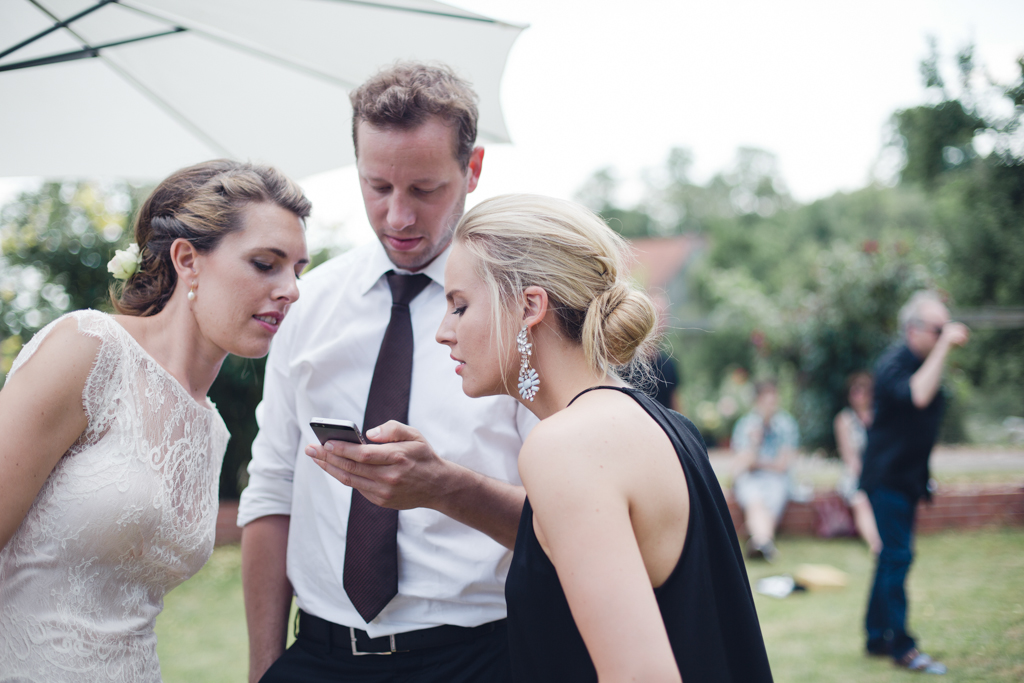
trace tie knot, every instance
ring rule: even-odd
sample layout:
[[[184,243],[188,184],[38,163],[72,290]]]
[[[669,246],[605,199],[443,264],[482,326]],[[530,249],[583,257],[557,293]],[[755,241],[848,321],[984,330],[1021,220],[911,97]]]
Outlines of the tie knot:
[[[393,304],[408,306],[411,302],[431,281],[429,277],[423,274],[405,275],[396,273],[392,270],[386,274],[392,295]]]

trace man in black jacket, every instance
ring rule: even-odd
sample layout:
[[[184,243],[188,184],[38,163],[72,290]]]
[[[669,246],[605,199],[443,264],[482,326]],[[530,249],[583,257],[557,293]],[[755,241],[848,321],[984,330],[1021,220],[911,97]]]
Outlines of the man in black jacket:
[[[964,345],[970,336],[966,325],[950,322],[948,309],[935,292],[923,291],[915,294],[900,311],[899,319],[904,341],[888,350],[877,363],[875,374],[875,419],[868,432],[861,483],[871,502],[883,543],[866,615],[867,649],[870,654],[893,656],[897,665],[911,670],[937,674],[946,673],[946,667],[917,649],[914,639],[906,631],[907,602],[904,583],[912,561],[914,515],[919,498],[929,498],[929,457],[937,437],[945,405],[941,381],[947,355],[951,348]]]

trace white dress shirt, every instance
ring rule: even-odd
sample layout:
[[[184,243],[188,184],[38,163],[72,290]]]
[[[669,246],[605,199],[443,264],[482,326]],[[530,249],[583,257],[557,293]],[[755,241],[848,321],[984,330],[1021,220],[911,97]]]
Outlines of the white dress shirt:
[[[273,342],[266,368],[264,394],[256,413],[260,429],[253,444],[248,486],[241,495],[238,520],[240,526],[265,515],[290,515],[286,570],[301,610],[338,624],[363,628],[373,637],[448,624],[471,627],[506,617],[503,589],[511,552],[486,535],[426,507],[400,511],[398,527],[399,594],[367,625],[349,600],[342,583],[348,515],[352,490],[323,471],[303,450],[317,441],[308,423],[314,417],[349,419],[361,427],[374,366],[390,316],[392,297],[384,273],[395,268],[377,241],[332,259],[309,273],[300,284],[301,298],[291,308]],[[443,278],[449,248],[422,271],[433,280],[410,305],[415,347],[409,406],[409,424],[421,432],[439,456],[501,481],[520,484],[516,459],[523,440],[537,418],[508,396],[471,399],[464,394],[448,348],[435,342],[435,333],[446,311]]]

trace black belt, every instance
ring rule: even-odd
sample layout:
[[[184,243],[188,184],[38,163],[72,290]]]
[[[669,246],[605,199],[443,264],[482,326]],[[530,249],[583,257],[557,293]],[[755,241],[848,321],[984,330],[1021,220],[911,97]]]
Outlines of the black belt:
[[[333,648],[346,649],[350,646],[352,655],[385,655],[419,649],[449,645],[474,639],[494,631],[498,625],[503,624],[505,620],[494,621],[475,627],[462,627],[450,625],[443,625],[426,629],[372,638],[363,630],[336,624],[299,610],[298,615],[298,636]]]

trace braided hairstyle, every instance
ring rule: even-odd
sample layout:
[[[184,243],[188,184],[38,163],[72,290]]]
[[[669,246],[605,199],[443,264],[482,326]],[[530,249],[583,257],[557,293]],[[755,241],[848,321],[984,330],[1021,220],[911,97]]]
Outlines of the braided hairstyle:
[[[225,236],[242,228],[241,216],[245,207],[252,203],[268,202],[290,211],[302,219],[308,217],[312,206],[297,184],[273,167],[224,159],[217,159],[181,169],[164,180],[142,204],[134,224],[135,240],[140,249],[139,264],[136,271],[126,282],[113,285],[110,292],[112,304],[118,313],[142,317],[155,315],[162,310],[173,293],[177,283],[177,274],[171,261],[170,247],[177,238],[187,239],[201,254],[214,250]]]

